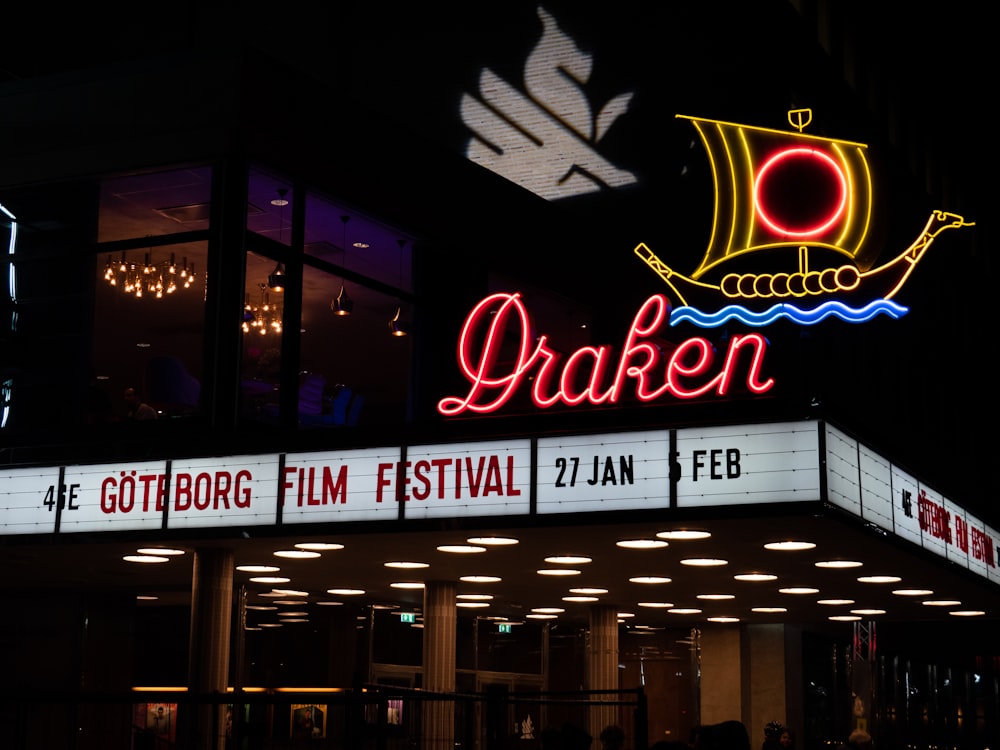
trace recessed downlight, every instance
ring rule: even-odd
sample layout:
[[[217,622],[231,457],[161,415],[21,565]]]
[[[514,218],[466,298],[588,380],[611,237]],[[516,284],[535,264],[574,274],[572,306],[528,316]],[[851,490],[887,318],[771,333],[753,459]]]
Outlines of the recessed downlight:
[[[863,608],[861,609],[853,609],[849,611],[853,614],[868,616],[878,615],[885,614],[887,610],[875,608]]]
[[[665,539],[673,541],[706,539],[711,537],[710,533],[706,531],[690,529],[678,529],[674,530],[668,530],[657,532],[655,536],[661,539]]]
[[[584,556],[570,555],[560,555],[558,556],[551,556],[544,558],[544,562],[551,564],[567,564],[571,565],[576,564],[584,564],[592,562],[592,558]]]
[[[421,589],[425,588],[425,584],[422,582],[404,581],[402,582],[394,582],[390,583],[390,588],[403,589]]]
[[[816,543],[800,540],[784,540],[764,544],[764,548],[769,550],[786,551],[798,551],[812,549],[816,547]]]
[[[773,574],[758,572],[745,573],[737,574],[733,576],[734,580],[750,582],[757,582],[772,581],[777,579],[777,576]]]
[[[708,622],[725,623],[734,623],[740,621],[740,617],[730,616],[715,616],[706,618]]]
[[[771,614],[782,613],[787,612],[787,608],[783,607],[752,607],[750,611],[758,613]]]
[[[663,548],[668,546],[668,542],[661,539],[630,539],[626,540],[620,540],[616,542],[616,546],[627,549],[654,549]]]
[[[313,551],[320,551],[339,550],[344,549],[344,545],[339,543],[319,542],[305,542],[292,545],[298,549]]]
[[[577,587],[569,589],[570,594],[591,595],[600,595],[608,593],[608,589],[593,587]]]
[[[580,575],[581,571],[575,569],[561,568],[554,569],[540,569],[535,572],[539,575],[550,576],[567,576]]]
[[[893,594],[899,596],[910,596],[914,597],[919,596],[928,596],[933,595],[933,591],[929,589],[924,589],[914,588],[912,589],[897,589],[892,591]]]
[[[136,551],[140,554],[149,555],[176,556],[180,556],[185,554],[184,550],[172,548],[151,547],[149,548],[141,548]]]
[[[887,575],[872,575],[870,576],[862,576],[857,578],[857,582],[866,583],[882,584],[887,583],[896,583],[902,580],[899,576]]]
[[[582,603],[599,601],[599,598],[595,596],[572,595],[562,597],[563,601],[574,603]]]
[[[362,595],[367,592],[363,589],[351,588],[332,588],[327,590],[327,593],[342,596],[355,596]]]
[[[856,600],[844,598],[830,598],[828,599],[819,599],[816,603],[821,605],[836,606],[844,606],[854,604]]]
[[[294,549],[290,550],[280,550],[273,552],[274,556],[289,559],[306,559],[317,558],[321,556],[319,552],[301,549]]]
[[[429,563],[414,561],[390,561],[384,563],[384,567],[399,569],[420,569],[429,567]]]
[[[779,593],[794,595],[805,595],[818,593],[819,589],[811,587],[798,586],[800,587],[787,587],[778,589]]]
[[[703,610],[698,608],[686,607],[674,607],[667,610],[669,614],[686,615],[700,614]]]
[[[478,545],[472,545],[467,544],[463,545],[441,545],[437,547],[437,551],[457,554],[471,554],[484,552],[486,551],[486,547]]]
[[[672,608],[676,605],[671,602],[638,602],[636,606],[647,608],[660,608],[667,609]]]
[[[249,579],[252,583],[275,584],[288,583],[291,579],[287,577],[277,576],[256,576]]]
[[[850,560],[826,560],[814,563],[816,567],[828,569],[846,569],[860,567],[864,564],[862,562]]]
[[[696,595],[696,599],[709,600],[730,600],[735,598],[735,595],[731,594],[719,593],[710,593],[706,594],[700,594]]]
[[[123,556],[122,560],[129,562],[145,564],[152,564],[168,562],[170,558],[168,557],[156,555],[137,555],[127,555]]]
[[[851,621],[858,621],[863,618],[859,615],[834,615],[827,618],[832,621],[842,621],[846,622]]]
[[[723,566],[728,564],[728,561],[720,558],[689,558],[680,560],[681,565],[700,567],[704,567]]]
[[[483,536],[481,537],[471,537],[466,540],[468,544],[487,546],[504,546],[515,545],[519,543],[518,539],[509,537],[493,536]]]
[[[494,583],[501,582],[502,578],[498,576],[484,575],[468,575],[459,577],[459,581],[475,583]]]
[[[628,579],[631,583],[646,584],[664,584],[672,582],[671,578],[663,576],[637,576]]]
[[[957,600],[926,600],[921,602],[922,605],[929,606],[938,606],[942,607],[949,606],[957,606],[961,605],[961,601]]]
[[[949,612],[949,615],[959,617],[969,617],[982,616],[986,614],[985,611],[979,610],[958,610]]]
[[[244,565],[236,566],[236,570],[253,573],[263,573],[276,572],[280,571],[280,567],[272,565],[260,565],[250,564],[248,565]]]
[[[565,612],[565,608],[553,607],[537,607],[530,610],[534,613],[547,614],[559,614]]]

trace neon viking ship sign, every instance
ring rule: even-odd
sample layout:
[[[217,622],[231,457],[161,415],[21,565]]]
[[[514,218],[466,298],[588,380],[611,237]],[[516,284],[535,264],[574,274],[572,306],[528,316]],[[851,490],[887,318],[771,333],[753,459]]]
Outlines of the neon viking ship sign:
[[[667,285],[678,304],[671,310],[670,325],[686,321],[702,327],[717,327],[733,319],[756,328],[783,318],[808,326],[832,315],[851,322],[862,322],[882,314],[897,318],[909,311],[894,299],[938,235],[945,230],[973,225],[957,214],[935,209],[916,239],[896,256],[871,268],[862,268],[858,262],[871,226],[873,197],[872,177],[864,144],[809,135],[804,132],[811,120],[811,110],[791,110],[787,117],[794,130],[784,131],[680,115],[694,125],[708,154],[715,187],[714,221],[708,246],[699,266],[687,275],[669,266],[642,242],[634,251]],[[780,267],[771,272],[738,272],[725,269],[750,258],[769,259]],[[796,259],[791,268],[782,267],[791,252]]]

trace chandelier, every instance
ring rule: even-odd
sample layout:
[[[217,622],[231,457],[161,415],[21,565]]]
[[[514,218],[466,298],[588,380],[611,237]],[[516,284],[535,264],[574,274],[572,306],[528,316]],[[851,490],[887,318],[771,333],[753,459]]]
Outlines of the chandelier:
[[[259,303],[255,304],[251,301],[249,292],[247,293],[243,316],[242,329],[245,334],[255,331],[261,335],[266,335],[270,333],[280,334],[282,330],[282,311],[280,303],[271,303],[268,284],[262,283],[258,285],[260,290],[260,298]]]
[[[105,266],[104,279],[113,287],[121,289],[123,293],[139,298],[149,295],[159,300],[166,294],[172,294],[179,288],[190,288],[195,278],[194,263],[188,264],[186,256],[179,268],[172,253],[167,261],[151,262],[151,252],[146,252],[142,263],[128,260],[123,251],[120,261],[116,262],[109,256]]]

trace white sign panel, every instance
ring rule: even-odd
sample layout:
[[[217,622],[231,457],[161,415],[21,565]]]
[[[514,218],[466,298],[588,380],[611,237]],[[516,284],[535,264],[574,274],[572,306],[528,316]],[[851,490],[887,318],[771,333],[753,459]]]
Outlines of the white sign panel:
[[[278,455],[270,455],[176,460],[172,463],[168,508],[168,528],[203,528],[245,525],[274,524],[277,517]]]
[[[58,467],[45,467],[43,468],[17,469],[3,472],[0,484],[0,533],[7,535],[22,534],[51,533],[55,532],[59,471]]]
[[[894,518],[892,472],[891,464],[885,459],[872,451],[866,446],[860,444],[859,449],[861,485],[861,514],[864,519],[888,531],[894,530]]]
[[[669,431],[654,431],[552,438],[539,438],[537,446],[537,486],[536,510],[538,514],[658,508],[668,508],[670,495],[669,462]]]
[[[149,529],[154,530],[162,528],[166,498],[167,474],[167,462],[162,460],[149,462],[74,466],[66,467],[64,478],[66,501],[61,513],[60,532],[94,532]]]
[[[861,515],[861,489],[859,481],[859,458],[857,441],[828,424],[825,431],[826,457],[827,498],[831,503],[857,515]]]
[[[410,519],[510,515],[521,515],[530,513],[531,459],[530,440],[494,441],[410,447],[402,472],[401,499],[405,504],[404,517]],[[395,473],[385,477],[389,487],[395,486]]]
[[[897,535],[917,545],[921,545],[921,538],[918,501],[919,489],[916,479],[893,464],[891,472],[892,496],[894,500],[894,522],[893,529]]]
[[[676,463],[680,466],[680,478],[677,484],[677,507],[691,507],[772,503],[798,501],[818,501],[821,497],[817,422],[748,425],[678,430]]]
[[[282,524],[312,522],[394,520],[398,517],[399,507],[394,490],[401,453],[400,448],[290,454],[286,456],[282,480],[284,495],[282,511]]]

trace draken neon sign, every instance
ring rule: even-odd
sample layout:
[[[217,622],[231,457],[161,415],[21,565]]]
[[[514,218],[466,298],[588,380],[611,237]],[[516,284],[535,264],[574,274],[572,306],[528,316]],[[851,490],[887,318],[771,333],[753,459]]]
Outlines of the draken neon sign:
[[[671,312],[671,326],[685,320],[701,327],[717,327],[732,319],[754,326],[765,326],[783,317],[808,326],[832,315],[851,322],[862,322],[882,314],[898,318],[908,310],[893,300],[936,237],[944,230],[973,225],[958,215],[935,209],[916,239],[897,256],[880,265],[864,268],[859,261],[872,221],[873,185],[865,145],[804,134],[812,116],[810,109],[788,112],[792,132],[678,115],[692,122],[708,153],[715,189],[715,211],[711,237],[702,262],[687,276],[668,266],[643,242],[634,251],[667,285],[680,305]],[[795,260],[775,272],[722,272],[725,263],[737,258],[765,257],[781,259],[781,251],[791,251]]]
[[[758,332],[730,337],[727,351],[719,355],[710,342],[702,337],[689,338],[667,352],[657,335],[670,315],[670,305],[665,295],[653,295],[645,301],[636,314],[618,352],[611,346],[585,346],[564,357],[551,347],[545,334],[533,339],[527,310],[519,293],[500,293],[487,296],[471,310],[460,332],[457,355],[459,368],[471,385],[467,395],[442,398],[437,409],[444,416],[457,416],[466,412],[492,413],[510,401],[522,389],[528,389],[535,407],[618,404],[629,388],[639,402],[650,402],[663,398],[691,399],[713,394],[724,397],[743,389],[753,394],[764,394],[775,384],[762,373],[768,341]],[[500,348],[514,340],[514,358],[502,359]]]

